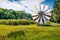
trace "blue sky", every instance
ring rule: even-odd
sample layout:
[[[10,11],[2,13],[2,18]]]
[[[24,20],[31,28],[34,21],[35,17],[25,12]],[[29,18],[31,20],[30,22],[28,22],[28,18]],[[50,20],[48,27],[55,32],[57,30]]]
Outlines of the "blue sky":
[[[47,5],[52,9],[53,9],[54,0],[44,0],[46,1],[42,2],[42,4],[46,4]]]
[[[16,10],[20,10],[25,11],[29,13],[35,13],[30,11],[31,10],[33,10],[37,12],[36,8],[35,7],[37,7],[38,9],[40,8],[38,8],[39,4],[44,4],[42,6],[45,4],[46,6],[47,4],[46,10],[48,6],[52,11],[54,2],[53,0],[0,0],[0,8],[11,9]],[[42,7],[41,7],[41,8],[42,8]]]

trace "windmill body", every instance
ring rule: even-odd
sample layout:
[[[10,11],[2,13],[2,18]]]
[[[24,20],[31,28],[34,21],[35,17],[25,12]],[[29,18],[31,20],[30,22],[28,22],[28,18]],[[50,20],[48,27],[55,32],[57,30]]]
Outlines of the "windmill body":
[[[34,15],[32,16],[34,21],[39,25],[44,25],[48,20],[49,22],[49,20],[51,16],[51,11],[49,7],[47,9],[45,4],[42,8],[40,4],[39,10],[40,9],[37,14],[38,15]],[[41,10],[42,9],[44,10]],[[50,11],[49,12],[49,10],[50,10]],[[37,18],[34,18],[35,17]]]

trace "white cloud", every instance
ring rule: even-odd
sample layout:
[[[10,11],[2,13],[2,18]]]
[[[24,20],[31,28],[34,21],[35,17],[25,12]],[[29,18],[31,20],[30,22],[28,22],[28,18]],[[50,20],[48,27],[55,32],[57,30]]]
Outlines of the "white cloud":
[[[19,3],[13,2],[13,3],[8,1],[4,2],[6,1],[2,1],[1,3],[0,1],[0,8],[4,8],[8,9],[19,10],[21,9],[22,11],[23,6],[18,4]]]
[[[0,2],[7,2],[9,0],[0,0]]]
[[[35,14],[35,12],[30,11],[27,9],[33,10],[37,12],[36,8],[35,7],[35,6],[39,6],[40,3],[46,0],[29,0],[27,1],[21,1],[22,4],[27,6],[29,8],[26,9],[25,7],[26,12],[33,14]]]
[[[16,2],[11,2],[7,0],[0,0],[0,8],[3,8],[16,10],[23,10],[23,8],[26,12],[31,13],[35,13],[30,11],[31,10],[32,10],[36,11],[36,9],[34,7],[40,3],[44,1],[45,0],[32,0],[20,1],[23,5],[20,4]],[[30,10],[29,10],[23,6],[24,5],[28,6],[28,7]]]

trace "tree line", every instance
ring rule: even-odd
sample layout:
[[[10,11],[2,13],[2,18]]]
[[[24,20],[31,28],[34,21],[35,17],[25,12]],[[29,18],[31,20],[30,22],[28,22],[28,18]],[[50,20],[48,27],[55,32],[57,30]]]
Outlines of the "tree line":
[[[0,9],[0,19],[24,19],[22,18],[28,19],[32,19],[32,18],[31,14],[29,14],[23,11],[15,11],[11,9],[9,10],[1,8]]]

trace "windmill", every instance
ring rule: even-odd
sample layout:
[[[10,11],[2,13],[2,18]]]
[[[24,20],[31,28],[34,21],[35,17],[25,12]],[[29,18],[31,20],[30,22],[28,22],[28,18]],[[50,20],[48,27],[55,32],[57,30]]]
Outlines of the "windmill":
[[[48,20],[49,22],[49,20],[51,16],[51,11],[49,7],[46,9],[47,5],[43,5],[43,8],[41,3],[39,6],[39,11],[38,8],[35,6],[36,11],[37,9],[38,11],[38,12],[31,10],[25,5],[22,4],[24,7],[31,11],[36,13],[36,14],[32,16],[33,20],[39,25],[44,25]],[[43,10],[42,11],[42,9],[43,9]],[[49,10],[50,10],[50,11],[49,12]]]
[[[43,5],[43,7],[41,7],[41,3],[39,8],[40,10],[38,11],[37,15],[34,15],[32,16],[35,22],[35,20],[38,25],[44,25],[47,21],[49,21],[50,17],[51,17],[51,11],[49,7],[46,9],[46,7],[47,5]],[[34,18],[35,16],[36,18]],[[37,8],[36,9],[37,10]],[[41,8],[43,8],[41,9]],[[42,10],[43,9],[43,10]],[[45,9],[45,10],[44,9]],[[50,11],[49,10],[50,10]],[[48,12],[47,11],[48,11]],[[36,20],[37,20],[37,21]]]

